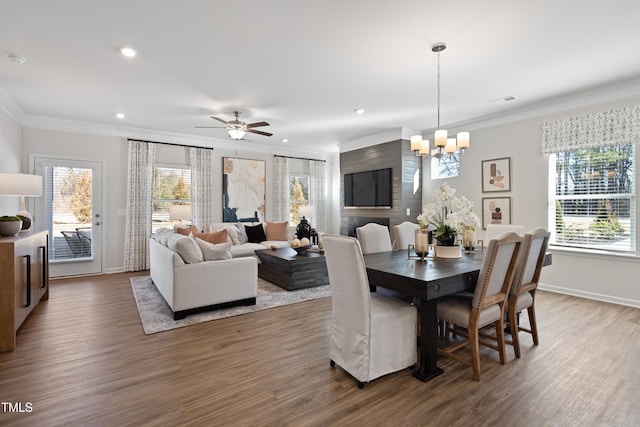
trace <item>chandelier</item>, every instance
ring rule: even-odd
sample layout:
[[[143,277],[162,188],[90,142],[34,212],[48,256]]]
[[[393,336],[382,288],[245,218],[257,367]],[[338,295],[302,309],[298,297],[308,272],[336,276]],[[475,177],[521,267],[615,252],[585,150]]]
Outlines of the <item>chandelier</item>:
[[[448,138],[448,130],[440,128],[440,53],[446,49],[446,45],[443,41],[432,45],[431,51],[438,54],[437,69],[437,129],[434,135],[434,143],[436,151],[433,155],[430,152],[429,140],[423,140],[421,135],[415,135],[411,136],[411,150],[415,152],[417,156],[424,157],[433,157],[440,158],[444,155],[452,155],[458,152],[464,153],[469,146],[470,136],[469,132],[458,132],[455,138]]]

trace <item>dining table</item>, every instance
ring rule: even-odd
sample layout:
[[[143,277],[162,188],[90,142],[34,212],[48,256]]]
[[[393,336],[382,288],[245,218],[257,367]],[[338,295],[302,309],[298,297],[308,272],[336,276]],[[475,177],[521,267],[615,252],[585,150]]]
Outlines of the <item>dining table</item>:
[[[372,290],[379,286],[399,292],[403,296],[413,297],[419,313],[419,350],[417,367],[413,375],[423,381],[427,381],[443,373],[442,369],[437,366],[437,342],[438,336],[437,313],[437,302],[439,298],[461,291],[473,291],[480,271],[484,254],[479,252],[462,253],[461,258],[409,258],[407,251],[390,251],[363,255],[368,277]]]
[[[460,258],[410,258],[407,251],[390,251],[364,255],[365,266],[372,291],[379,286],[399,292],[403,296],[412,297],[417,307],[419,316],[419,350],[417,367],[413,374],[417,378],[423,381],[428,381],[443,373],[442,369],[437,366],[437,342],[438,338],[437,307],[438,299],[462,291],[474,291],[485,253],[463,251]],[[543,266],[551,265],[551,253],[546,253]]]

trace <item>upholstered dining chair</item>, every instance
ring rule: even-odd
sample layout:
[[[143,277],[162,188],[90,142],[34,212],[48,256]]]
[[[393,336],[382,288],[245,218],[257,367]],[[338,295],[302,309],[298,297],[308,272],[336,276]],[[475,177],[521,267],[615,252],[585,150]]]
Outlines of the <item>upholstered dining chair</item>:
[[[488,224],[486,230],[485,235],[485,239],[484,244],[487,245],[490,240],[495,238],[499,235],[506,232],[516,232],[520,237],[524,236],[525,230],[524,226],[520,225],[494,224]]]
[[[417,324],[417,309],[403,301],[384,294],[370,293],[366,269],[359,242],[353,237],[325,235],[323,239],[327,267],[332,297],[332,312],[329,357],[331,367],[340,366],[356,379],[360,389],[365,383],[382,376],[415,365],[417,356],[416,328]]]
[[[479,347],[480,343],[499,352],[501,365],[506,363],[504,329],[504,317],[509,291],[515,271],[522,238],[515,233],[507,232],[490,241],[481,267],[472,299],[461,297],[452,297],[439,302],[437,307],[438,319],[446,325],[451,325],[456,334],[465,337],[461,341],[444,348],[438,349],[438,354],[472,366],[475,381],[480,381],[480,366]],[[497,345],[493,342],[479,341],[479,329],[492,324],[496,331]],[[455,352],[468,345],[470,347],[471,357],[465,358]]]
[[[363,254],[376,253],[381,252],[392,251],[392,245],[388,227],[375,223],[368,223],[363,226],[356,228],[356,236],[360,244]]]
[[[509,343],[513,345],[515,356],[520,359],[519,331],[529,332],[532,336],[534,345],[539,343],[535,310],[535,295],[549,242],[550,234],[546,229],[539,227],[531,230],[525,234],[510,292],[507,309],[508,317],[508,324],[512,339]],[[523,327],[518,321],[518,313],[527,308],[530,329]]]
[[[415,244],[415,230],[419,228],[418,224],[406,221],[394,226],[395,238],[393,245],[393,250],[407,250],[409,244]]]

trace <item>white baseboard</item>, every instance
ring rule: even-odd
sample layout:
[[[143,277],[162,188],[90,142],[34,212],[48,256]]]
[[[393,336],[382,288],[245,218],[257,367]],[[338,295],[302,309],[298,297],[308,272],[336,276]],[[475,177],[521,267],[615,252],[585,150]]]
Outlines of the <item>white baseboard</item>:
[[[105,270],[104,274],[112,274],[125,272],[124,267],[118,267],[116,268],[110,268]]]
[[[640,308],[640,301],[626,298],[622,298],[604,294],[582,291],[570,288],[566,288],[558,286],[550,285],[539,283],[538,288],[542,290],[557,293],[575,296],[589,299],[611,303]]]

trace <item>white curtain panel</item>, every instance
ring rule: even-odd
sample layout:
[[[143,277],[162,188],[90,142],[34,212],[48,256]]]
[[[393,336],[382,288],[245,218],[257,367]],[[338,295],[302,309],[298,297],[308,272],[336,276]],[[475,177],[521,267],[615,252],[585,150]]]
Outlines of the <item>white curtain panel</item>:
[[[286,157],[274,156],[273,169],[273,207],[272,209],[273,215],[272,221],[289,221],[290,187],[289,189],[290,159]]]
[[[311,160],[309,162],[310,173],[309,194],[309,205],[315,208],[315,222],[316,229],[318,233],[325,231],[325,204],[326,196],[325,192],[326,182],[325,161]]]
[[[212,165],[211,159],[213,150],[201,148],[191,147],[190,150],[191,178],[192,219],[192,223],[196,225],[199,229],[203,230],[213,222],[213,206]]]
[[[153,175],[156,152],[156,145],[141,141],[129,140],[127,198],[126,222],[125,227],[124,271],[137,271],[149,269],[149,254],[148,245],[151,234]]]
[[[617,109],[550,122],[543,123],[541,131],[541,150],[543,154],[577,150],[640,142],[640,104]]]

